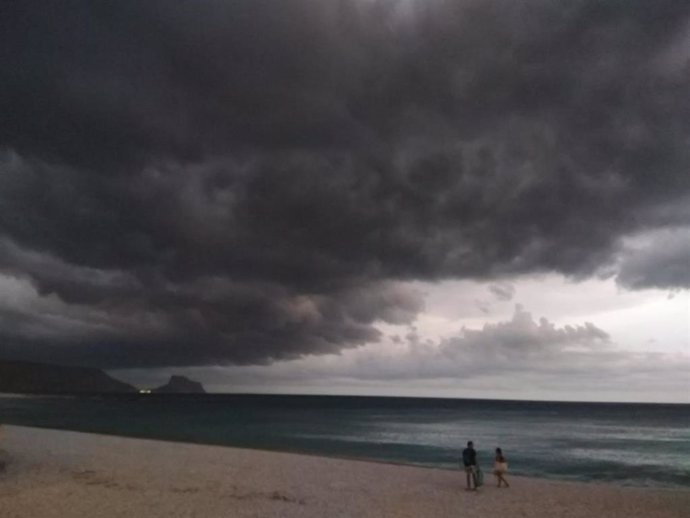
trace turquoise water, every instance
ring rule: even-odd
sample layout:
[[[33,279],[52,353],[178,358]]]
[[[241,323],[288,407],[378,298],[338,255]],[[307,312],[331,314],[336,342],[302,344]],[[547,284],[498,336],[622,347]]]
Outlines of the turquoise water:
[[[690,486],[690,405],[604,404],[363,397],[213,395],[137,395],[131,396],[67,397],[0,397],[0,420],[6,423],[153,438],[379,460],[456,469],[460,452],[467,440],[474,440],[484,470],[490,470],[493,449],[500,445],[508,458],[511,473],[539,477],[608,482],[630,485],[667,487]]]

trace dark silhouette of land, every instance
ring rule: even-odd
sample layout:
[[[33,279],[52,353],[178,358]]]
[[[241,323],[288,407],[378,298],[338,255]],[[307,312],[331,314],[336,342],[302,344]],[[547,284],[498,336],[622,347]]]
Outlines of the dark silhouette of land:
[[[201,383],[189,379],[183,376],[177,375],[173,375],[166,384],[152,390],[153,393],[206,393],[206,392]]]
[[[0,360],[0,392],[9,393],[52,394],[97,393],[129,393],[138,392],[135,387],[111,377],[102,370],[94,368],[55,365],[27,362]]]

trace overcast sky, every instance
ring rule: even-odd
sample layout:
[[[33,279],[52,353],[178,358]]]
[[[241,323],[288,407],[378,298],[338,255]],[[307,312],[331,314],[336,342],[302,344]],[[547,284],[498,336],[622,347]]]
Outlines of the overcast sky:
[[[10,2],[0,10],[0,352],[2,358],[97,366],[142,386],[156,384],[172,373],[186,373],[218,391],[370,394],[690,402],[690,5],[687,1],[425,0],[197,1],[118,1]]]

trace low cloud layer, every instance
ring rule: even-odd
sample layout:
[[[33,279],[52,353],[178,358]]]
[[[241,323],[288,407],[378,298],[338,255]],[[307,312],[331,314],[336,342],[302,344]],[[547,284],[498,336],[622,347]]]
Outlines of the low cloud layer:
[[[423,299],[405,281],[456,279],[504,279],[525,273],[558,272],[577,279],[614,274],[625,288],[690,288],[683,245],[662,253],[626,248],[626,238],[643,232],[690,228],[690,102],[689,3],[679,0],[612,2],[502,1],[333,1],[319,2],[71,2],[52,5],[30,1],[3,7],[0,71],[0,251],[2,281],[22,297],[2,296],[0,343],[1,356],[115,367],[263,363],[337,351],[381,340],[380,323],[409,324],[423,308]],[[500,281],[491,290],[498,299],[509,300],[512,294]]]
[[[626,361],[626,355],[616,351],[607,332],[590,323],[558,327],[544,317],[536,321],[529,312],[517,304],[513,317],[508,321],[486,324],[480,329],[463,328],[459,334],[436,341],[426,339],[413,329],[406,335],[399,348],[382,353],[375,351],[357,357],[352,365],[344,364],[340,374],[362,379],[424,379],[453,378],[461,380],[482,376],[506,373],[578,373],[599,363],[612,369],[612,362]]]
[[[384,394],[392,388],[394,393],[416,394],[477,395],[508,398],[524,397],[553,398],[559,397],[610,400],[652,400],[660,394],[666,399],[684,401],[690,357],[687,353],[668,354],[644,352],[632,353],[613,341],[607,332],[592,323],[557,325],[543,317],[537,318],[518,304],[511,318],[476,328],[466,328],[439,340],[426,340],[412,327],[405,336],[397,336],[384,346],[368,346],[337,357],[313,357],[275,365],[237,368],[191,369],[188,374],[219,390],[261,391],[275,387],[294,392],[329,392],[343,390],[350,393],[360,391]],[[164,380],[168,373],[125,371],[116,373],[145,386]]]

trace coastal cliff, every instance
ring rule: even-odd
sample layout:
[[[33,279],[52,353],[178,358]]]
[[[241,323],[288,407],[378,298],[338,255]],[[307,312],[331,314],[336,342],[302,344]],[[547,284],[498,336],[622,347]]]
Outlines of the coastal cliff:
[[[0,392],[9,393],[54,394],[89,393],[129,393],[136,392],[135,387],[115,379],[99,369],[84,367],[75,367],[16,361],[0,361]]]

